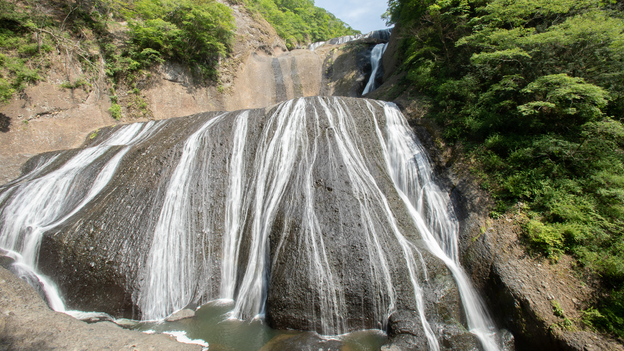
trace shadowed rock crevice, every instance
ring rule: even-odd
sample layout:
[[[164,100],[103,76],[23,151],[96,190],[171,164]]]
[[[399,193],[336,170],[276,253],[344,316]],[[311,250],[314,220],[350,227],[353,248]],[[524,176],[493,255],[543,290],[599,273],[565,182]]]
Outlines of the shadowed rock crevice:
[[[5,132],[9,132],[11,123],[11,118],[4,114],[5,113],[0,113],[0,132],[7,133]]]
[[[273,58],[271,64],[273,69],[275,82],[275,94],[274,101],[277,102],[284,101],[287,99],[286,88],[284,81],[284,75],[281,67],[279,58]]]

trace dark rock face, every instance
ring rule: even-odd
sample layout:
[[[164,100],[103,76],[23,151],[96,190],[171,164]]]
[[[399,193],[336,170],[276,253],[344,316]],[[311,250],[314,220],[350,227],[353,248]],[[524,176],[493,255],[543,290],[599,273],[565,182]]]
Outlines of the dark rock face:
[[[69,309],[106,312],[115,316],[161,318],[190,304],[201,304],[217,298],[235,298],[237,317],[250,318],[263,311],[272,328],[316,331],[328,335],[363,329],[386,329],[397,343],[409,343],[415,350],[429,342],[422,332],[427,324],[443,349],[472,349],[478,345],[473,336],[457,325],[465,322],[458,292],[447,266],[427,251],[418,230],[394,186],[384,162],[378,128],[383,129],[386,121],[382,104],[368,99],[309,98],[290,101],[266,111],[262,109],[221,114],[207,113],[140,126],[143,137],[110,146],[86,167],[79,179],[83,185],[70,203],[77,209],[61,211],[66,218],[45,229],[38,260],[39,271],[55,279]],[[27,170],[38,171],[37,177],[52,173],[85,149],[44,156],[30,162]],[[99,182],[102,171],[115,160],[120,160],[112,177],[89,202],[81,206],[80,199],[90,195],[89,184]],[[87,146],[102,147],[132,126],[122,126],[101,131]],[[5,210],[16,194],[18,183],[0,189],[0,204]],[[53,162],[40,170],[36,165],[54,156]],[[234,234],[233,250],[225,249]],[[400,244],[399,236],[406,238],[408,245]],[[225,267],[230,263],[235,268],[230,273]],[[422,290],[422,303],[415,295]]]
[[[124,329],[110,322],[102,322],[94,324],[82,322],[68,315],[51,311],[45,303],[29,285],[0,266],[0,309],[2,313],[0,317],[0,347],[4,350],[35,350],[39,351],[52,350],[124,350],[129,349],[152,350],[182,350],[197,351],[202,350],[201,346],[178,343],[165,335],[149,335],[141,332]]]
[[[369,39],[362,39],[355,42],[351,42],[330,51],[323,63],[323,68],[320,95],[330,96],[329,95],[337,96],[356,97],[361,96],[372,70],[370,59],[371,51],[377,42],[377,40]]]
[[[398,58],[400,39],[401,30],[398,24],[397,24],[392,31],[388,39],[388,46],[382,60],[384,73],[382,81],[387,81],[391,76],[397,73],[400,62]]]
[[[0,132],[4,132],[5,133],[9,131],[10,129],[11,122],[11,118],[4,114],[5,113],[0,113]]]

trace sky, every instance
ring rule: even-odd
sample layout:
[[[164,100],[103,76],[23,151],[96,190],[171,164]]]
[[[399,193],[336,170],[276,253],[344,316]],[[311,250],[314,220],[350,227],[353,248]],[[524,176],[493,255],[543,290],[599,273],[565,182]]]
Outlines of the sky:
[[[323,8],[335,15],[335,16],[348,24],[354,29],[359,30],[363,33],[367,33],[374,30],[386,28],[385,21],[381,20],[381,16],[387,9],[387,0],[315,0],[315,6]]]

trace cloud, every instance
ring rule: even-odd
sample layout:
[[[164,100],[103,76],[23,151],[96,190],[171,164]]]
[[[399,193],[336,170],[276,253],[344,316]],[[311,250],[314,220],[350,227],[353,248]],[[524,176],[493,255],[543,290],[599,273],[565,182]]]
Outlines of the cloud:
[[[323,8],[332,13],[355,29],[359,30],[365,33],[378,29],[386,28],[385,22],[381,19],[381,15],[387,10],[387,0],[315,0],[315,5]]]

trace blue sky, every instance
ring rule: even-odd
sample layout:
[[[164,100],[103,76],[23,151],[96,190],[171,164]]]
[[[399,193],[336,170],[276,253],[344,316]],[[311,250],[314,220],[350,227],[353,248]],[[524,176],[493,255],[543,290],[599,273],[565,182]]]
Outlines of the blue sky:
[[[386,28],[385,22],[381,19],[381,15],[387,10],[387,0],[315,0],[315,5],[323,8],[330,12],[351,26],[351,27],[364,33],[374,30]]]

